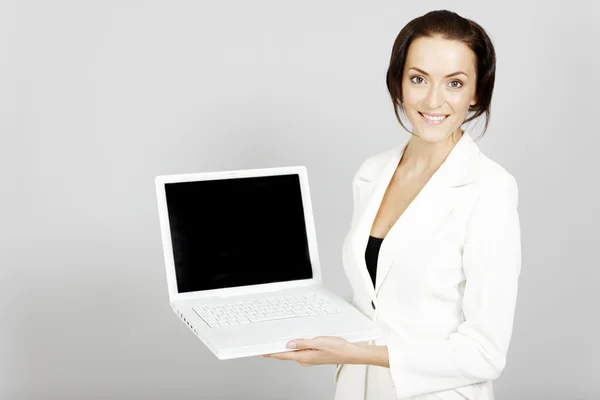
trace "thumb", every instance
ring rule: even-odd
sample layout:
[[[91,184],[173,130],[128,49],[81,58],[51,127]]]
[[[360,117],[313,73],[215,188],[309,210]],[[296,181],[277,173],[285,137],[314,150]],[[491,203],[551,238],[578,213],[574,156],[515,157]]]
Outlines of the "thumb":
[[[314,339],[296,339],[288,343],[287,346],[288,348],[303,349],[319,349],[318,342]]]

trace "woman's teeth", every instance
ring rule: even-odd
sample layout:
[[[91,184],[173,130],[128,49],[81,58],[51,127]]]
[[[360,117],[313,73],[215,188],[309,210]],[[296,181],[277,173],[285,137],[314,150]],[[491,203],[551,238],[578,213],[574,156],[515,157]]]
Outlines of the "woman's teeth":
[[[434,125],[439,125],[443,123],[448,116],[449,115],[443,116],[429,116],[419,112],[423,119],[427,124]]]
[[[422,114],[424,117],[430,120],[435,121],[440,121],[446,118],[448,116],[436,116],[436,117],[425,115],[427,114]]]

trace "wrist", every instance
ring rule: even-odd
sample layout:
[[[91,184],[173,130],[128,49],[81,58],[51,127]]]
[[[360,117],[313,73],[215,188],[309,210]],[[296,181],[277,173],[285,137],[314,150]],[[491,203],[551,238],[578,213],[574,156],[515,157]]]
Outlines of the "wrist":
[[[389,368],[389,358],[387,346],[375,345],[371,345],[364,343],[349,343],[348,357],[347,364],[362,364],[379,366]]]
[[[346,353],[348,355],[347,359],[345,363],[348,364],[366,364],[366,360],[368,359],[369,347],[371,347],[367,344],[361,343],[352,343],[348,342],[348,349]]]

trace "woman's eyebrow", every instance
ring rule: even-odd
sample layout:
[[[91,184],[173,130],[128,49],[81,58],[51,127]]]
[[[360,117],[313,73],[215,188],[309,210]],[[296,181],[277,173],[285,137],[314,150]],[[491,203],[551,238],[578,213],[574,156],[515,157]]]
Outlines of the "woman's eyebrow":
[[[468,77],[469,76],[465,73],[461,71],[457,71],[457,72],[452,73],[445,76],[445,78],[447,78],[458,75],[462,74]],[[429,76],[430,75],[426,72],[418,68],[414,67],[410,67],[409,69],[413,69],[427,76]]]

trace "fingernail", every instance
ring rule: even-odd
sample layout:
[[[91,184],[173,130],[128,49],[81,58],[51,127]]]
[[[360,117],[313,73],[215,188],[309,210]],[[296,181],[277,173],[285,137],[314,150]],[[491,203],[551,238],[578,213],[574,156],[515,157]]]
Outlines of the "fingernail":
[[[296,348],[296,343],[294,342],[289,342],[287,345],[288,348]]]

